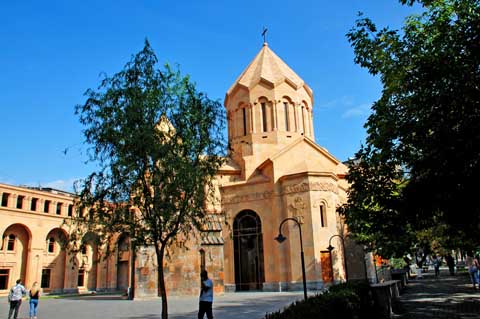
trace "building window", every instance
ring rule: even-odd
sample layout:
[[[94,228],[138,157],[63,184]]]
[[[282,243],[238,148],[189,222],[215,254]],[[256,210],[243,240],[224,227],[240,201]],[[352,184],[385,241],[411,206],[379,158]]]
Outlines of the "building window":
[[[72,217],[73,213],[73,206],[71,203],[68,207],[68,216],[71,217]]]
[[[25,196],[19,195],[17,197],[17,201],[16,208],[19,209],[23,209],[23,204]]]
[[[84,243],[81,247],[81,251],[82,255],[86,255],[87,253],[87,247]]]
[[[327,221],[326,210],[324,205],[320,205],[320,215],[321,227],[327,227]]]
[[[11,234],[8,236],[7,251],[14,251],[15,247],[15,243],[16,239],[15,235]]]
[[[10,194],[8,193],[3,193],[2,195],[1,206],[6,207],[8,206],[8,202]]]
[[[49,213],[50,207],[50,202],[49,200],[45,200],[44,205],[44,211],[45,213]]]
[[[50,288],[50,287],[51,269],[42,269],[41,286],[41,288]]]
[[[284,102],[284,107],[285,121],[285,125],[286,131],[290,131],[289,120],[289,106],[287,102]]]
[[[9,269],[0,269],[0,290],[4,290],[8,289],[9,277]]]
[[[301,108],[302,125],[302,132],[305,134],[305,109],[303,105]]]
[[[61,215],[62,203],[57,203],[56,208],[56,213],[57,215]]]
[[[55,239],[52,237],[51,236],[48,240],[48,253],[54,253],[55,249]]]
[[[267,132],[267,114],[266,105],[265,103],[261,103],[262,121],[262,128],[263,132]]]
[[[246,136],[247,134],[247,126],[246,109],[244,108],[242,108],[243,125],[243,136]]]
[[[82,267],[81,269],[79,269],[77,281],[77,286],[79,287],[83,287],[84,285],[85,271]]]
[[[31,201],[31,205],[30,210],[32,211],[36,211],[37,209],[38,198],[32,198]]]

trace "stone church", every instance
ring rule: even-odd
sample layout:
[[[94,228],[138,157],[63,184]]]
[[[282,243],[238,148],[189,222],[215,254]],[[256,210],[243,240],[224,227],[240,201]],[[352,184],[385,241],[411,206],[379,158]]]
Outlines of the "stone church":
[[[317,290],[334,281],[339,281],[348,279],[364,279],[366,272],[363,254],[354,244],[340,238],[347,232],[335,209],[346,201],[348,184],[345,179],[347,167],[324,148],[315,143],[313,121],[313,93],[310,87],[264,43],[260,51],[228,90],[224,102],[228,118],[228,139],[232,150],[230,158],[219,171],[216,181],[217,202],[210,204],[212,211],[211,218],[200,231],[200,236],[172,249],[167,258],[165,280],[169,294],[198,294],[199,271],[206,268],[214,281],[216,293],[249,290],[271,291],[302,290],[302,268],[300,254],[300,229],[303,243],[307,286],[309,290]],[[64,244],[69,236],[63,222],[73,215],[75,195],[51,189],[23,187],[0,184],[0,232],[2,239],[0,250],[0,294],[5,294],[17,278],[22,278],[28,287],[35,281],[40,282],[44,291],[55,293],[124,290],[135,287],[135,297],[156,295],[156,267],[152,248],[142,247],[133,257],[129,249],[129,238],[119,235],[115,241],[116,253],[100,259],[102,247],[96,247],[95,234],[87,234],[84,240],[86,247],[73,258],[69,257]],[[280,231],[287,239],[281,244],[275,240]],[[295,218],[301,226],[291,220],[281,223],[287,218]],[[333,250],[326,249],[331,243]]]

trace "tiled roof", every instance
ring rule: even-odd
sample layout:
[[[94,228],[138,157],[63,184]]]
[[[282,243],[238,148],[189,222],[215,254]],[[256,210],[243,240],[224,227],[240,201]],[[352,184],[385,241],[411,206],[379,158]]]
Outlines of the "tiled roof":
[[[205,233],[201,235],[201,244],[204,245],[223,245],[224,243],[224,239],[217,233]]]
[[[265,43],[262,49],[234,83],[227,92],[227,95],[230,95],[236,86],[239,85],[251,89],[261,81],[265,81],[274,86],[287,81],[293,88],[298,89],[305,86],[308,92],[312,91],[297,74],[280,58],[270,49],[266,43]]]
[[[216,232],[222,231],[222,218],[221,216],[212,214],[212,215],[207,216],[206,219],[205,223],[201,226],[201,231],[205,232],[212,231],[218,231]]]

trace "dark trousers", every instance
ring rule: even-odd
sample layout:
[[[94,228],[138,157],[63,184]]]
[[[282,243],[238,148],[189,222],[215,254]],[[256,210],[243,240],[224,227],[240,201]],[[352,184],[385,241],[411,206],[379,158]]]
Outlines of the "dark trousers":
[[[198,318],[199,319],[203,319],[205,313],[207,314],[207,318],[209,319],[213,319],[212,308],[212,302],[200,301],[199,307]]]
[[[19,309],[21,305],[22,301],[23,300],[15,300],[10,302],[10,308],[9,312],[8,319],[10,319],[12,315],[13,312],[14,314],[13,319],[17,319]]]

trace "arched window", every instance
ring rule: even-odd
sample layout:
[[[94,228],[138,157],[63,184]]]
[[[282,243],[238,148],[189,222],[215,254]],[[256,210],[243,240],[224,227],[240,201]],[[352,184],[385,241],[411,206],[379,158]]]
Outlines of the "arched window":
[[[305,136],[306,131],[305,126],[305,108],[304,104],[302,104],[301,109],[301,118],[302,128],[302,132]]]
[[[267,124],[267,109],[266,104],[265,102],[261,102],[261,106],[262,122],[262,130],[263,132],[267,132],[268,129]]]
[[[51,236],[48,240],[48,253],[54,253],[55,251],[55,239],[52,237]]]
[[[326,207],[324,205],[320,205],[320,217],[321,227],[327,227],[327,220]]]
[[[243,128],[243,136],[246,136],[247,134],[247,121],[246,108],[242,108],[242,112]]]
[[[16,239],[15,235],[11,234],[8,236],[7,251],[14,251],[15,247],[15,243]]]
[[[283,102],[284,107],[285,125],[285,127],[286,131],[290,131],[289,110],[289,103],[286,101]]]

